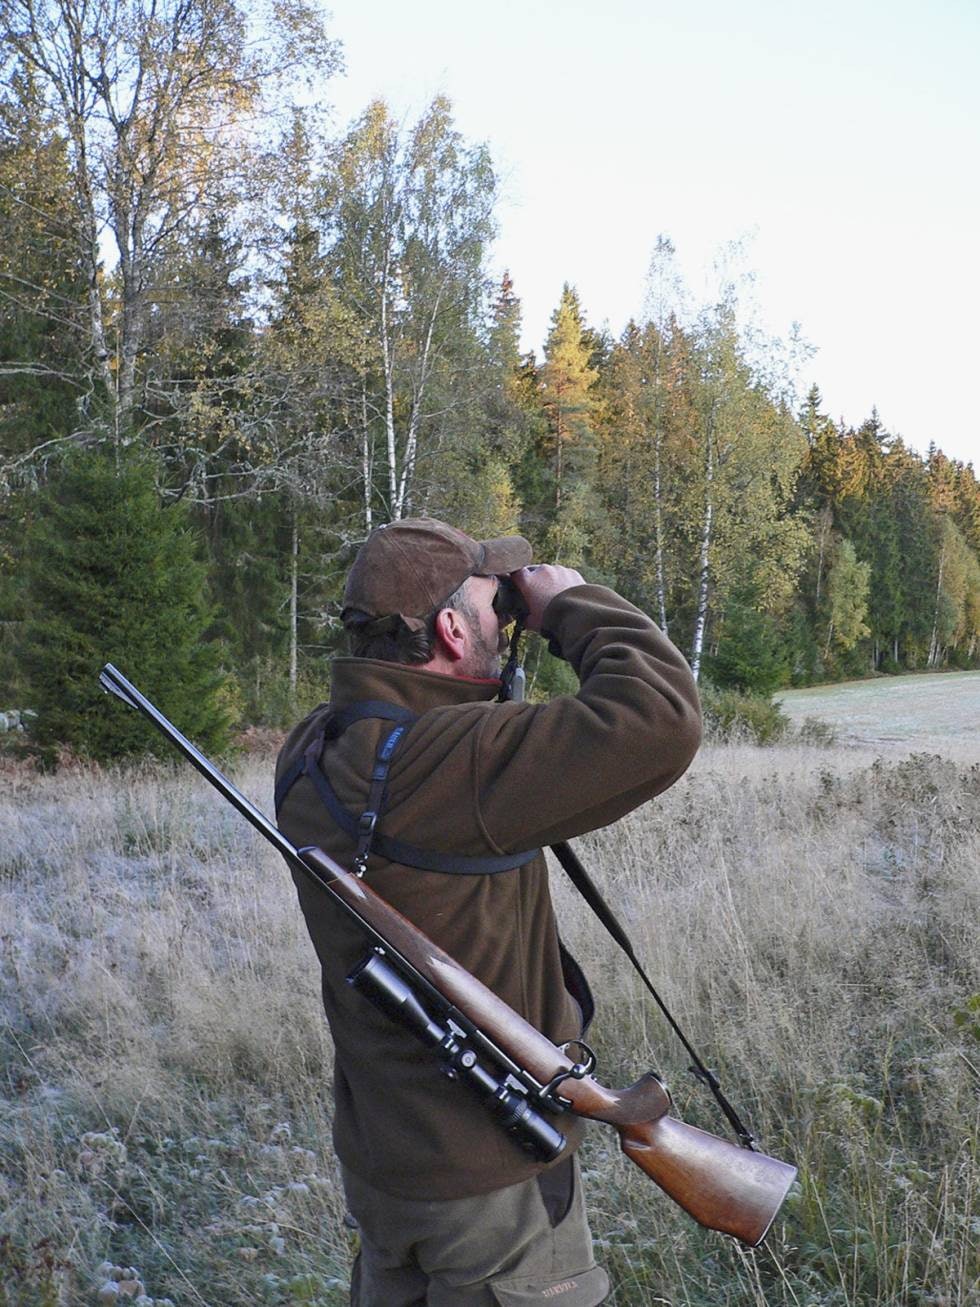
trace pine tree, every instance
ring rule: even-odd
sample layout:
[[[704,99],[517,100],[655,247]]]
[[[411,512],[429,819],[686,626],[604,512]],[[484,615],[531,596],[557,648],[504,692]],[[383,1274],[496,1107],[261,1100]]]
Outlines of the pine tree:
[[[269,414],[255,390],[255,333],[248,306],[249,283],[242,272],[243,244],[222,218],[211,214],[201,228],[187,232],[181,241],[173,241],[167,253],[167,287],[159,295],[143,351],[141,421],[147,421],[146,432],[167,467],[167,482],[193,501],[206,503],[250,493],[270,475],[268,442]]]
[[[181,507],[161,508],[156,494],[151,466],[132,457],[119,464],[104,453],[76,452],[64,463],[41,496],[25,549],[29,609],[25,645],[25,666],[37,717],[35,737],[50,760],[60,744],[101,762],[144,751],[169,757],[171,748],[143,719],[103,693],[96,680],[102,663],[113,662],[191,739],[205,748],[220,749],[228,739],[229,717],[224,678],[218,667],[219,647],[204,639],[211,617],[204,599],[204,573]]]

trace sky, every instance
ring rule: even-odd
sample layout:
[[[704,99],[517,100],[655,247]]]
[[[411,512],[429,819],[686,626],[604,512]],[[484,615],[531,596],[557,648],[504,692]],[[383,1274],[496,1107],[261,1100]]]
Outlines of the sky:
[[[589,324],[619,335],[630,318],[643,316],[648,265],[659,233],[669,236],[695,303],[709,298],[720,250],[739,241],[759,326],[783,339],[796,321],[814,351],[798,374],[802,394],[816,381],[829,416],[857,426],[876,406],[885,427],[922,453],[934,441],[948,456],[980,465],[980,408],[975,395],[980,290],[980,0],[825,0],[819,5],[786,0],[524,0],[475,4],[453,0],[327,0],[348,70],[323,88],[341,127],[378,95],[410,122],[437,93],[451,97],[456,123],[468,139],[487,142],[502,182],[493,270],[509,269],[523,306],[524,348],[540,351],[565,281],[576,286]]]

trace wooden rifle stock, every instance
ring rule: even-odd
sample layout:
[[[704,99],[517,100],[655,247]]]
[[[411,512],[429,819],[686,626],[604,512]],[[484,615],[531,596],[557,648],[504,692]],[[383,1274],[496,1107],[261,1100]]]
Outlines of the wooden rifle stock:
[[[672,1099],[659,1077],[649,1072],[624,1090],[607,1089],[590,1075],[576,1076],[571,1058],[440,948],[404,916],[317,847],[298,850],[301,859],[330,893],[346,904],[467,1019],[544,1087],[561,1077],[555,1091],[574,1114],[609,1124],[618,1130],[623,1152],[700,1225],[735,1237],[753,1248],[763,1240],[796,1175],[796,1168],[759,1152],[739,1147],[667,1115]],[[548,1107],[546,1098],[537,1106]]]

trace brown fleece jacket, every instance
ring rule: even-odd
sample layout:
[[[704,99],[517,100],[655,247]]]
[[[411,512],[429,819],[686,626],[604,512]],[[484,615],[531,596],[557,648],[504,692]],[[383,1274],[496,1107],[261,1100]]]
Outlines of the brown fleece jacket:
[[[701,740],[697,690],[685,659],[647,616],[605,587],[581,584],[557,595],[545,613],[544,625],[581,680],[579,692],[544,704],[494,702],[499,683],[456,678],[375,660],[343,658],[334,661],[330,709],[369,699],[396,703],[420,714],[393,758],[381,833],[427,849],[470,855],[518,853],[602,827],[664,790],[686,770]],[[334,1144],[343,1164],[376,1188],[397,1196],[445,1199],[479,1194],[525,1180],[542,1168],[512,1142],[473,1094],[443,1077],[433,1054],[344,983],[346,975],[368,949],[365,938],[322,893],[296,872],[300,902],[322,969],[324,1003],[336,1047]],[[366,879],[373,888],[556,1044],[580,1034],[579,1009],[564,987],[555,921],[543,854],[521,868],[485,876],[418,871],[371,856]],[[378,738],[391,722],[358,721],[324,747],[320,762],[345,808],[357,814],[364,810]],[[352,843],[334,824],[308,778],[301,776],[284,799],[279,826],[297,846],[318,845],[344,865],[351,865]],[[328,706],[323,704],[292,731],[277,761],[277,782],[321,730]],[[581,1140],[581,1122],[565,1115],[556,1121],[574,1147]]]

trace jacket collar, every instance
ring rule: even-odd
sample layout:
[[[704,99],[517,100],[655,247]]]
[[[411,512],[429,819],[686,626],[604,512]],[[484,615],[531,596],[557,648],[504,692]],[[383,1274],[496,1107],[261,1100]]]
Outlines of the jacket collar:
[[[499,679],[473,679],[449,676],[401,664],[365,658],[343,657],[332,660],[331,707],[341,707],[361,700],[382,700],[395,703],[419,715],[434,707],[494,700],[501,689]]]

